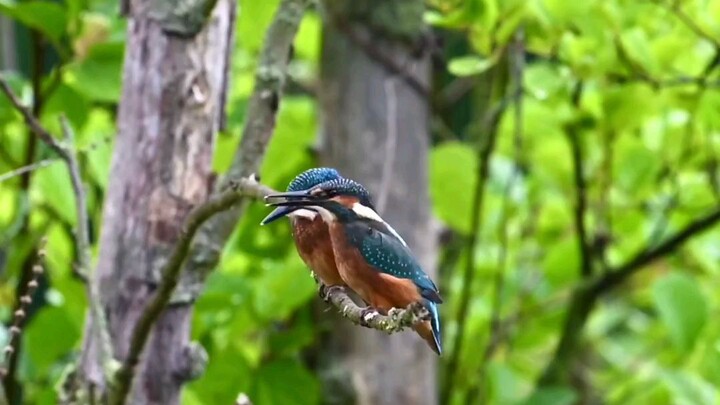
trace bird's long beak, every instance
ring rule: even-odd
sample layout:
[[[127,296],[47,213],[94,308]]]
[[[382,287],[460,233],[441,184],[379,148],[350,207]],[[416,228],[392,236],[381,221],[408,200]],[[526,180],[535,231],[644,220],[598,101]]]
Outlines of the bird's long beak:
[[[308,191],[297,191],[293,192],[286,192],[267,195],[264,199],[267,205],[273,206],[277,207],[260,223],[263,225],[270,223],[308,205],[311,205],[321,200],[316,197],[311,196]]]
[[[305,200],[312,197],[306,189],[301,191],[295,191],[278,193],[270,194],[264,197],[264,201],[269,205],[275,205],[279,203],[288,201]]]
[[[300,207],[283,206],[279,206],[274,210],[267,216],[263,219],[260,225],[265,225],[283,217],[287,215],[300,208]]]

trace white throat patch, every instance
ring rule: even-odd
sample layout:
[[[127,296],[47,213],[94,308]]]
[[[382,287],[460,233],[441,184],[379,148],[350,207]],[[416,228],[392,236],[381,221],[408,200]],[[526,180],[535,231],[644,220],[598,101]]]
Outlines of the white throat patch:
[[[407,247],[407,244],[401,236],[372,209],[359,203],[353,203],[352,209],[357,215],[380,223],[384,224],[387,228],[395,237],[401,241],[401,243]]]
[[[313,206],[313,209],[316,209],[325,223],[333,223],[336,219],[336,218],[334,214],[328,210],[322,207],[318,206]]]
[[[312,220],[317,216],[317,212],[306,209],[298,209],[288,214],[289,217],[296,218],[302,218]]]

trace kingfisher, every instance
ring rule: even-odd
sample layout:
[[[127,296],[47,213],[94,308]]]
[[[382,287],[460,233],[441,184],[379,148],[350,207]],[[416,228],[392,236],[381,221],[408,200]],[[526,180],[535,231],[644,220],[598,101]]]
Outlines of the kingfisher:
[[[424,271],[401,236],[377,214],[371,203],[365,197],[369,194],[363,185],[346,178],[337,178],[317,184],[306,189],[268,195],[265,199],[268,204],[288,211],[294,209],[306,209],[315,211],[327,225],[332,249],[339,274],[347,286],[357,293],[370,306],[385,314],[392,308],[404,308],[413,303],[420,303],[430,312],[430,320],[416,324],[413,328],[426,342],[434,352],[440,355],[442,350],[438,304],[443,302],[436,285]]]
[[[290,217],[292,234],[298,254],[304,262],[315,274],[325,286],[345,286],[345,282],[340,277],[332,250],[328,227],[315,209],[296,206],[279,206],[262,221],[260,225],[265,225],[285,216]],[[294,192],[308,189],[324,182],[343,178],[336,169],[324,167],[308,169],[296,176],[289,184],[287,188],[287,192]],[[369,194],[364,198],[369,201]]]

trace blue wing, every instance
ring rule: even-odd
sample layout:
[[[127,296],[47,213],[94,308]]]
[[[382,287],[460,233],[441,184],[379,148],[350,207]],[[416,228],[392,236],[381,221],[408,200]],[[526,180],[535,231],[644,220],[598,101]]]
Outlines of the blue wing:
[[[432,302],[443,303],[437,288],[430,278],[422,269],[407,246],[395,236],[385,229],[385,224],[369,220],[358,220],[347,224],[346,228],[349,242],[360,251],[364,259],[370,264],[382,272],[398,278],[409,279],[417,286],[422,296]]]

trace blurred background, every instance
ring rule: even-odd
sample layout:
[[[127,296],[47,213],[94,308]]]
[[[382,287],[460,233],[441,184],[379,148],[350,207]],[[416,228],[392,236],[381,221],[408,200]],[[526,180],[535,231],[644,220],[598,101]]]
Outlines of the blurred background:
[[[716,404],[720,399],[720,323],[720,225],[720,31],[720,0],[395,0],[366,0],[312,8],[301,21],[275,131],[261,169],[262,182],[281,190],[301,170],[327,163],[370,186],[381,214],[408,239],[441,289],[445,352],[437,359],[409,332],[390,340],[380,333],[350,326],[317,298],[316,286],[295,251],[287,223],[257,226],[269,209],[256,202],[249,207],[194,308],[191,335],[207,349],[210,360],[205,374],[185,387],[182,404],[229,404],[243,391],[257,404],[374,403],[366,398],[405,398],[405,403],[502,404]],[[34,296],[16,358],[4,387],[21,404],[55,404],[56,385],[80,351],[87,304],[83,285],[73,273],[75,215],[71,182],[56,155],[31,135],[6,98],[0,96],[0,320],[0,338],[7,339],[15,305],[27,282],[40,238],[47,237],[47,269]],[[0,0],[0,70],[47,127],[59,133],[58,114],[65,113],[74,128],[91,210],[91,236],[96,250],[116,131],[127,23],[114,0],[18,1]],[[239,1],[232,54],[225,127],[216,135],[213,169],[227,171],[240,137],[263,38],[279,1]],[[398,341],[418,344],[419,350],[402,356],[422,356],[425,378],[397,380],[394,386],[371,380],[392,357]],[[373,353],[385,353],[359,384],[336,366],[349,359],[373,358]],[[423,385],[422,398],[397,392]],[[372,336],[372,346],[352,336]]]

